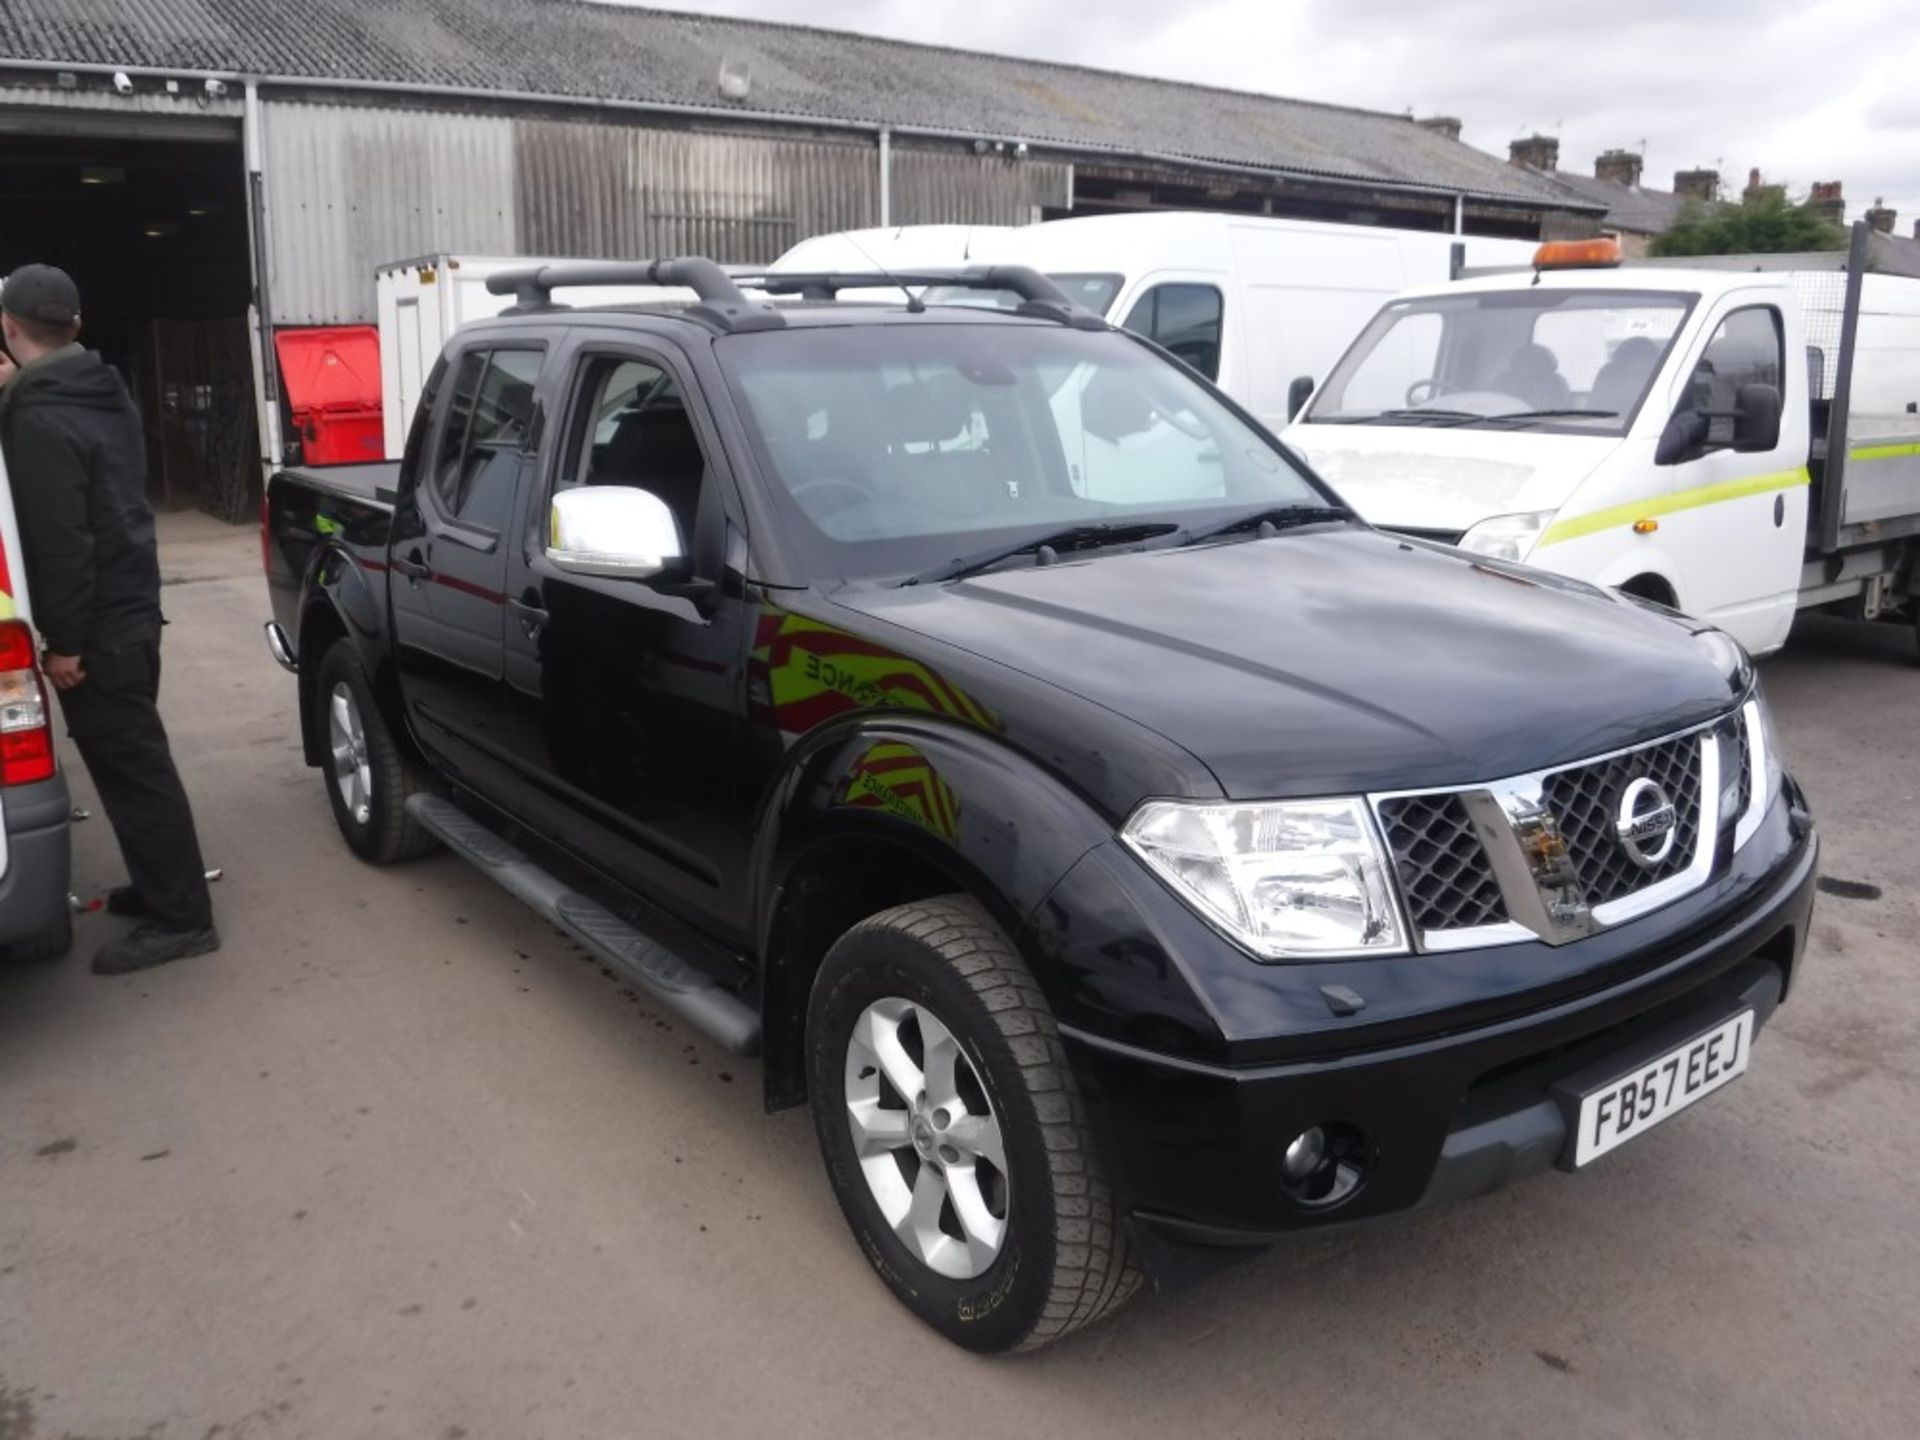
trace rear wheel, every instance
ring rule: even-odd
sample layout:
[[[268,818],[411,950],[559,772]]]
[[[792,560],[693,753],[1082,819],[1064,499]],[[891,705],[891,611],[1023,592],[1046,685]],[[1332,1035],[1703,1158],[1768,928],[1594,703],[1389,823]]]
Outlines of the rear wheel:
[[[867,919],[840,938],[824,962],[811,996],[807,1033],[810,1090],[819,1142],[837,1198],[865,1255],[898,1299],[951,1341],[982,1353],[1036,1348],[1119,1309],[1140,1282],[1046,1003],[1013,945],[976,902],[958,895],[897,907]]]
[[[404,809],[408,796],[429,788],[427,779],[402,752],[384,722],[363,669],[349,640],[335,641],[322,658],[315,683],[316,727],[328,751],[323,767],[329,799],[337,825],[353,852],[371,863],[386,864],[428,853],[437,843]]]

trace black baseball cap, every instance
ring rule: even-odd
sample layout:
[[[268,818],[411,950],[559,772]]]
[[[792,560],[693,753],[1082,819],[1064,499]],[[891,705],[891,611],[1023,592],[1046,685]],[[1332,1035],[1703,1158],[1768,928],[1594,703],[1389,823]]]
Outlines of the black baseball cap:
[[[0,286],[0,308],[16,317],[45,325],[60,327],[71,325],[80,319],[80,294],[72,278],[63,270],[47,265],[27,264],[13,271]]]

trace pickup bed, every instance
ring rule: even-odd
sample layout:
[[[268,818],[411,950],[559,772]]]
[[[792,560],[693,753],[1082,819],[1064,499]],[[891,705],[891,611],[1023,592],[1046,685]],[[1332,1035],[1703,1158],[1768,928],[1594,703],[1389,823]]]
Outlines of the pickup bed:
[[[1145,1276],[1164,1285],[1285,1234],[1478,1193],[1544,1168],[1578,1169],[1745,1072],[1757,1031],[1799,978],[1817,846],[1745,653],[1719,631],[1619,593],[1370,528],[1231,401],[1150,343],[1112,329],[1035,273],[1013,267],[895,276],[906,284],[1014,290],[1019,309],[836,301],[837,291],[893,283],[874,275],[767,275],[761,303],[707,261],[532,268],[493,277],[515,306],[458,334],[432,377],[399,467],[279,472],[270,483],[264,540],[274,656],[297,675],[300,730],[347,844],[376,864],[447,846],[734,1052],[762,1055],[768,1106],[811,1104],[828,1177],[862,1252],[894,1295],[953,1341],[986,1352],[1041,1345],[1113,1310]],[[570,310],[551,297],[564,286],[688,285],[695,305]]]

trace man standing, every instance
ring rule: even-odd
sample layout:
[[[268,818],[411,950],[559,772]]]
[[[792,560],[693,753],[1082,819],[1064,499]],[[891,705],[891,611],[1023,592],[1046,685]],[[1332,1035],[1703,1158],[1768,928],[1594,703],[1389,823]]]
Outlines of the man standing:
[[[0,435],[19,523],[34,617],[45,645],[44,668],[118,840],[132,883],[109,894],[108,909],[144,922],[97,952],[92,968],[97,974],[121,974],[212,951],[220,946],[194,824],[157,707],[161,617],[154,517],[146,498],[146,467],[141,424],[119,375],[79,345],[80,297],[70,276],[53,267],[30,265],[16,270],[0,289],[0,330],[13,359],[0,354]]]

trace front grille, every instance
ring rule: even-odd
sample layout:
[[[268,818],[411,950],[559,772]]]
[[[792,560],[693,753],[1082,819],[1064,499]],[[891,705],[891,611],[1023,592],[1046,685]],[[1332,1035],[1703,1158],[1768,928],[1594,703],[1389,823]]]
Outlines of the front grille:
[[[1721,728],[1722,740],[1731,740],[1737,751],[1737,782],[1730,811],[1721,815],[1723,822],[1731,817],[1744,814],[1751,794],[1752,780],[1751,768],[1752,758],[1748,732],[1743,715],[1738,713]]]
[[[1554,773],[1544,778],[1542,794],[1566,841],[1589,904],[1600,906],[1683,872],[1692,862],[1698,840],[1701,807],[1700,734],[1662,742],[1594,763]],[[1614,832],[1622,795],[1633,779],[1649,777],[1664,791],[1676,810],[1677,831],[1672,849],[1658,865],[1644,868],[1628,856]]]
[[[1488,857],[1459,794],[1434,794],[1387,799],[1377,809],[1396,863],[1409,916],[1416,929],[1423,932],[1466,928],[1502,922],[1509,917]]]

